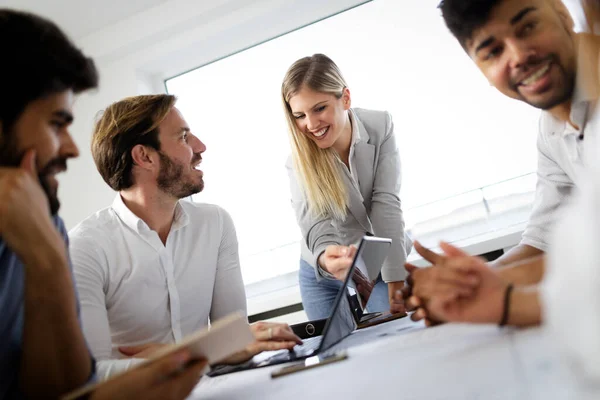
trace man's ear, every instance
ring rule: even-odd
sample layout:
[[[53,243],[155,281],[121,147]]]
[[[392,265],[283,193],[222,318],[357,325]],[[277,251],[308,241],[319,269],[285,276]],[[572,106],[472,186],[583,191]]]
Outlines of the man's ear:
[[[149,148],[143,145],[138,144],[132,148],[131,153],[133,164],[143,169],[152,169],[156,161],[152,153]]]
[[[574,21],[569,11],[565,5],[561,0],[551,0],[551,4],[559,16],[564,25],[570,33],[574,33],[574,29],[575,25]]]

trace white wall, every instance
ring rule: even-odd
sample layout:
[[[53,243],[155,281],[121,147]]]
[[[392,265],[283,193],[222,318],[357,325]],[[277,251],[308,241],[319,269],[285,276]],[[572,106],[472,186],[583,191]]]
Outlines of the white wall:
[[[169,0],[87,36],[76,40],[86,53],[94,57],[100,70],[101,81],[99,90],[93,93],[85,94],[78,98],[75,107],[76,120],[71,130],[81,150],[80,158],[70,163],[69,172],[61,178],[60,196],[63,204],[61,214],[69,228],[100,208],[110,205],[114,194],[99,176],[90,154],[90,139],[95,115],[109,104],[124,97],[138,94],[164,92],[163,80],[286,32],[324,17],[365,2],[363,0]],[[576,8],[580,0],[564,0],[570,9]],[[437,12],[436,7],[438,0],[417,0],[431,3],[432,12]],[[580,15],[576,15],[576,20],[581,21]]]
[[[178,74],[332,14],[364,2],[364,0],[238,0],[171,0],[126,19],[90,35],[76,40],[85,52],[95,58],[100,74],[100,88],[96,92],[84,94],[77,99],[74,110],[76,118],[72,131],[81,153],[80,158],[69,163],[69,171],[61,179],[60,197],[62,201],[61,214],[69,228],[99,209],[109,206],[115,194],[103,181],[96,170],[90,151],[90,140],[94,121],[99,111],[111,103],[127,96],[164,91],[163,79]]]

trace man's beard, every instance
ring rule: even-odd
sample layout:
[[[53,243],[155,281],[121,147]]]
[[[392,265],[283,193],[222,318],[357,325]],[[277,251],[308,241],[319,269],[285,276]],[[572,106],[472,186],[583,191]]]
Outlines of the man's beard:
[[[184,198],[192,195],[198,193],[203,190],[204,184],[201,178],[199,183],[184,181],[184,172],[185,166],[179,163],[174,162],[166,155],[160,151],[158,152],[161,163],[159,174],[157,178],[157,185],[162,191],[178,199]],[[198,154],[192,161],[192,165],[199,161],[200,157]]]
[[[57,190],[53,189],[50,185],[48,181],[51,173],[50,171],[57,166],[61,166],[66,171],[66,166],[67,158],[57,157],[46,164],[46,165],[38,175],[38,179],[48,199],[49,203],[50,211],[51,215],[57,214],[60,208],[60,202],[58,198]]]
[[[49,172],[51,168],[57,165],[62,165],[66,168],[66,159],[58,157],[49,162],[38,174],[38,180],[48,200],[49,208],[51,215],[55,215],[58,213],[60,206],[60,202],[56,191],[51,188],[48,181],[49,177]],[[18,152],[17,145],[14,139],[15,135],[8,133],[4,139],[5,143],[0,143],[0,166],[5,167],[19,168],[23,157],[25,153],[24,151]]]
[[[555,93],[552,97],[542,100],[532,100],[520,94],[520,92],[516,83],[513,83],[515,89],[521,96],[522,100],[526,103],[538,109],[547,110],[554,108],[554,107],[567,101],[572,98],[575,88],[576,75],[575,71],[570,71],[563,65],[559,61],[559,57],[555,55],[550,56],[530,63],[530,68],[534,68],[541,63],[549,59],[552,60],[552,65],[556,66],[561,73],[564,80],[563,85],[558,92]]]

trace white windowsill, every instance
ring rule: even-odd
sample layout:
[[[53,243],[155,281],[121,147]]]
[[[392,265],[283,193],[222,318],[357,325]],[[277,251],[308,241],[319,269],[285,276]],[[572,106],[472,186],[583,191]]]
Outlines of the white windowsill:
[[[252,315],[300,303],[301,300],[297,274],[297,270],[271,279],[246,286],[248,310],[248,314]],[[474,255],[482,254],[501,249],[511,248],[520,242],[522,233],[526,225],[526,220],[506,227],[477,235],[465,239],[449,242]],[[306,319],[305,313],[301,312],[279,317],[273,320],[290,323],[295,323]],[[428,264],[413,250],[407,260],[418,266],[424,266]],[[434,251],[439,250],[434,247]]]

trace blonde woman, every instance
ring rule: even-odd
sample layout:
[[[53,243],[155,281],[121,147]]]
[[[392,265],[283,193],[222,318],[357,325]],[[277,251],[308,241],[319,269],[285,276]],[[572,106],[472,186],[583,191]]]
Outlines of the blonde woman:
[[[382,269],[381,276],[373,288],[364,288],[358,282],[357,289],[371,291],[368,311],[382,311],[390,309],[394,312],[405,312],[402,303],[394,301],[394,294],[402,288],[406,274],[403,266],[411,244],[404,234],[404,223],[399,195],[400,185],[400,161],[390,114],[386,112],[352,108],[350,91],[336,64],[325,55],[317,54],[297,60],[287,71],[282,86],[282,98],[289,127],[292,154],[287,166],[291,186],[292,202],[303,237],[299,277],[303,306],[310,319],[327,318],[341,283],[350,267],[355,248],[349,246],[356,243],[366,234],[392,238],[393,243]]]

